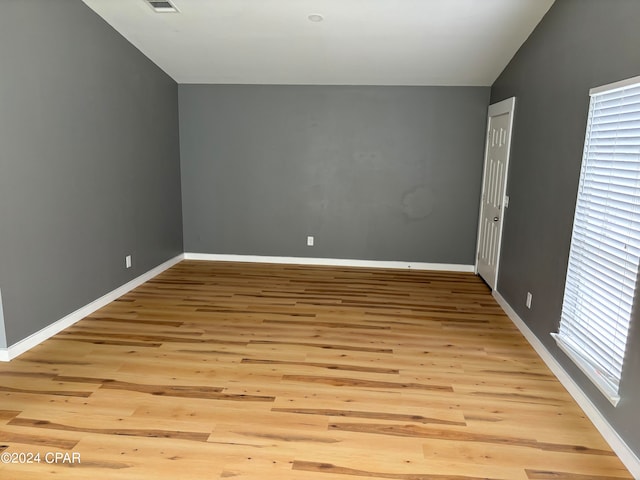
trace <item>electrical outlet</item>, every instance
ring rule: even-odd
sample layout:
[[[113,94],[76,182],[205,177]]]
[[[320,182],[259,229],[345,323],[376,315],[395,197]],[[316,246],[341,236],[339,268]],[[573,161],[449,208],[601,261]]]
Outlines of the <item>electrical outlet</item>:
[[[307,236],[307,246],[314,246],[314,236]]]
[[[127,269],[132,267],[132,257],[131,255],[127,255],[125,258],[125,265]]]
[[[527,292],[526,302],[525,304],[528,309],[532,308],[531,307],[532,299],[532,294],[529,292]]]

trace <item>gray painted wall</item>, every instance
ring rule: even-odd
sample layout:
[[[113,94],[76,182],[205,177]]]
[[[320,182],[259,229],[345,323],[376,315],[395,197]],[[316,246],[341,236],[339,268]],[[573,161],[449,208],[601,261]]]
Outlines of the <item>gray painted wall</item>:
[[[177,91],[175,83],[79,0],[3,0],[0,21],[0,272],[7,342],[11,345],[183,251],[182,240]],[[124,255],[133,254],[133,269],[124,270]]]
[[[560,315],[588,110],[589,88],[640,75],[640,3],[636,0],[558,0],[492,87],[492,103],[513,96],[517,96],[511,165],[508,187],[510,202],[505,218],[498,290],[585,391],[626,442],[640,455],[640,347],[640,329],[637,312],[633,318],[621,387],[622,401],[615,409],[556,346],[549,333],[557,330]],[[532,310],[524,308],[527,290],[533,293]]]
[[[265,255],[472,264],[474,260],[485,129],[489,88],[477,87],[245,86],[180,85],[179,89],[184,238],[186,252]],[[306,235],[315,235],[316,247],[306,247]]]

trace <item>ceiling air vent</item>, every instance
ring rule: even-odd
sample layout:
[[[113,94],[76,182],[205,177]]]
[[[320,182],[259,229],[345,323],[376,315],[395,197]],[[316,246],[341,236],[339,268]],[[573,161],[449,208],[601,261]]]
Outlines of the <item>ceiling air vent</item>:
[[[147,3],[152,7],[155,12],[162,13],[175,13],[179,10],[169,1],[162,1],[146,0],[146,4]]]

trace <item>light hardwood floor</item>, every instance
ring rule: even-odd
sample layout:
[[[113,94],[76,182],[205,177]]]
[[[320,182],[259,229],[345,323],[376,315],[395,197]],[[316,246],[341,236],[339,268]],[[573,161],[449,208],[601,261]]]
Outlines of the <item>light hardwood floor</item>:
[[[504,480],[596,480],[632,478],[583,413],[496,304],[486,286],[472,274],[185,261],[9,363],[0,365],[0,452],[18,460],[17,453],[40,453],[40,464],[0,464],[1,479],[182,479],[343,480],[354,479],[453,480],[499,479]],[[51,452],[79,454],[81,463],[51,463]]]

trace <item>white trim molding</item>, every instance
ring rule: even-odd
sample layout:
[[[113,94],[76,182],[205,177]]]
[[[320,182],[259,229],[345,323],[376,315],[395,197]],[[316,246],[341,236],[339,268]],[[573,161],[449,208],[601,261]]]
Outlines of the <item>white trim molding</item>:
[[[10,361],[68,327],[120,297],[178,263],[184,259],[184,254],[180,254],[123,285],[75,311],[7,348],[0,348],[0,361]]]
[[[4,345],[6,345],[6,334],[5,329],[3,309],[1,289],[0,292],[0,341]],[[5,360],[4,350],[7,348],[0,348],[0,361],[4,361],[8,361],[8,356]]]
[[[596,87],[590,89],[589,93],[590,97],[604,92],[608,92],[625,88],[630,86],[635,85],[640,83],[640,76],[630,78],[608,84]]]
[[[173,258],[62,318],[24,339],[6,348],[0,348],[0,361],[9,361],[32,348],[111,302],[178,263],[184,259],[195,260],[289,264],[340,266],[426,270],[462,272],[473,272],[474,265],[409,262],[336,259],[292,257],[213,254],[185,253]]]
[[[269,256],[221,254],[214,254],[192,253],[186,252],[183,257],[188,260],[240,262],[263,263],[309,265],[338,266],[379,268],[388,268],[443,271],[462,272],[474,273],[474,265],[412,262],[344,259],[322,258]]]
[[[609,423],[580,387],[553,356],[504,298],[495,289],[492,294],[498,303],[541,358],[562,384],[592,422],[610,446],[633,476],[635,478],[640,479],[640,460],[626,443]]]

